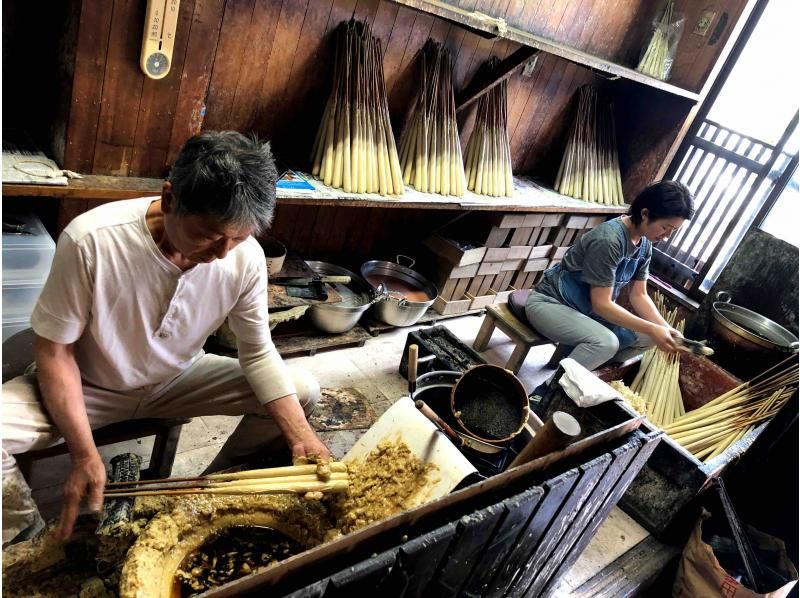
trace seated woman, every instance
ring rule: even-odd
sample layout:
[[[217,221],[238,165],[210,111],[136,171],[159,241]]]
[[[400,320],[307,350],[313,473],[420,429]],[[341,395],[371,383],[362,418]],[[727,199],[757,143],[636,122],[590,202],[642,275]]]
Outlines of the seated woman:
[[[599,367],[624,349],[639,349],[654,344],[664,351],[675,352],[678,348],[675,338],[681,334],[665,322],[647,293],[646,288],[653,243],[667,238],[694,215],[693,201],[690,191],[679,182],[663,181],[648,187],[635,198],[627,215],[603,223],[581,237],[568,251],[561,262],[547,270],[526,303],[526,317],[536,330],[551,340],[573,348],[569,356],[589,370]],[[635,314],[616,303],[622,288],[630,284],[630,303]]]

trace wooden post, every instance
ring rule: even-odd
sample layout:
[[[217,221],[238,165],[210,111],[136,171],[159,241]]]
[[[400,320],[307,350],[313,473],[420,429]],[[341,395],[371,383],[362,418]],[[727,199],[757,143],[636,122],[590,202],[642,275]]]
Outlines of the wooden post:
[[[557,411],[549,418],[528,444],[512,462],[509,469],[513,468],[555,451],[563,449],[577,439],[581,432],[581,427],[577,420],[565,412]]]

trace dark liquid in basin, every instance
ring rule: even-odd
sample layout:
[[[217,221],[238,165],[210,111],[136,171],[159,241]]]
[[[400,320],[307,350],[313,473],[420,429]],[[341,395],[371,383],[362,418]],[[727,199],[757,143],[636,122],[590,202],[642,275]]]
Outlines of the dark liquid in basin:
[[[265,566],[275,561],[283,560],[304,550],[299,544],[283,534],[271,528],[263,527],[234,527],[223,531],[210,539],[198,550],[186,557],[176,572],[173,594],[173,598],[193,596],[212,588],[249,574],[259,567]]]

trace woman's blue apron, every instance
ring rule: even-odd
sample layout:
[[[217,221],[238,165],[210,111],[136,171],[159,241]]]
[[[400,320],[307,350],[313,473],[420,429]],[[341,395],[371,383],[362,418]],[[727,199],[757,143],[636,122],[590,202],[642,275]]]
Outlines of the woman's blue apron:
[[[637,339],[636,333],[626,328],[612,324],[593,313],[591,302],[591,286],[582,280],[582,271],[571,272],[561,269],[561,263],[554,265],[549,271],[550,280],[558,280],[558,288],[563,303],[601,323],[612,331],[618,339],[620,349],[624,349],[632,345]],[[646,259],[649,240],[642,237],[638,254],[633,257],[627,257],[627,236],[623,228],[624,226],[620,220],[611,220],[610,224],[617,227],[620,240],[623,246],[623,256],[615,272],[612,300],[616,301],[623,287],[627,285],[633,278],[639,266]]]

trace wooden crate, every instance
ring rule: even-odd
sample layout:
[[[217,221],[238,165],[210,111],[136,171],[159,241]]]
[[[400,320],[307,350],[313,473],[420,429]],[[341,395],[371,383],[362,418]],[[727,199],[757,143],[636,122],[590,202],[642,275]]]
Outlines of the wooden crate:
[[[467,242],[463,242],[446,237],[438,234],[434,234],[425,239],[424,244],[433,254],[439,257],[447,263],[455,267],[461,267],[482,262],[487,248],[478,246],[476,247],[472,246]]]
[[[348,535],[292,559],[233,582],[229,587],[232,594],[246,591],[300,598],[328,596],[397,595],[400,587],[404,595],[423,596],[446,595],[472,598],[487,595],[487,587],[502,596],[545,596],[554,590],[563,574],[574,564],[656,447],[660,436],[634,431],[567,464],[558,463],[537,477],[520,478],[532,464],[502,474]]]
[[[472,301],[470,299],[446,300],[441,296],[437,297],[432,306],[437,313],[444,315],[454,315],[469,312]]]

